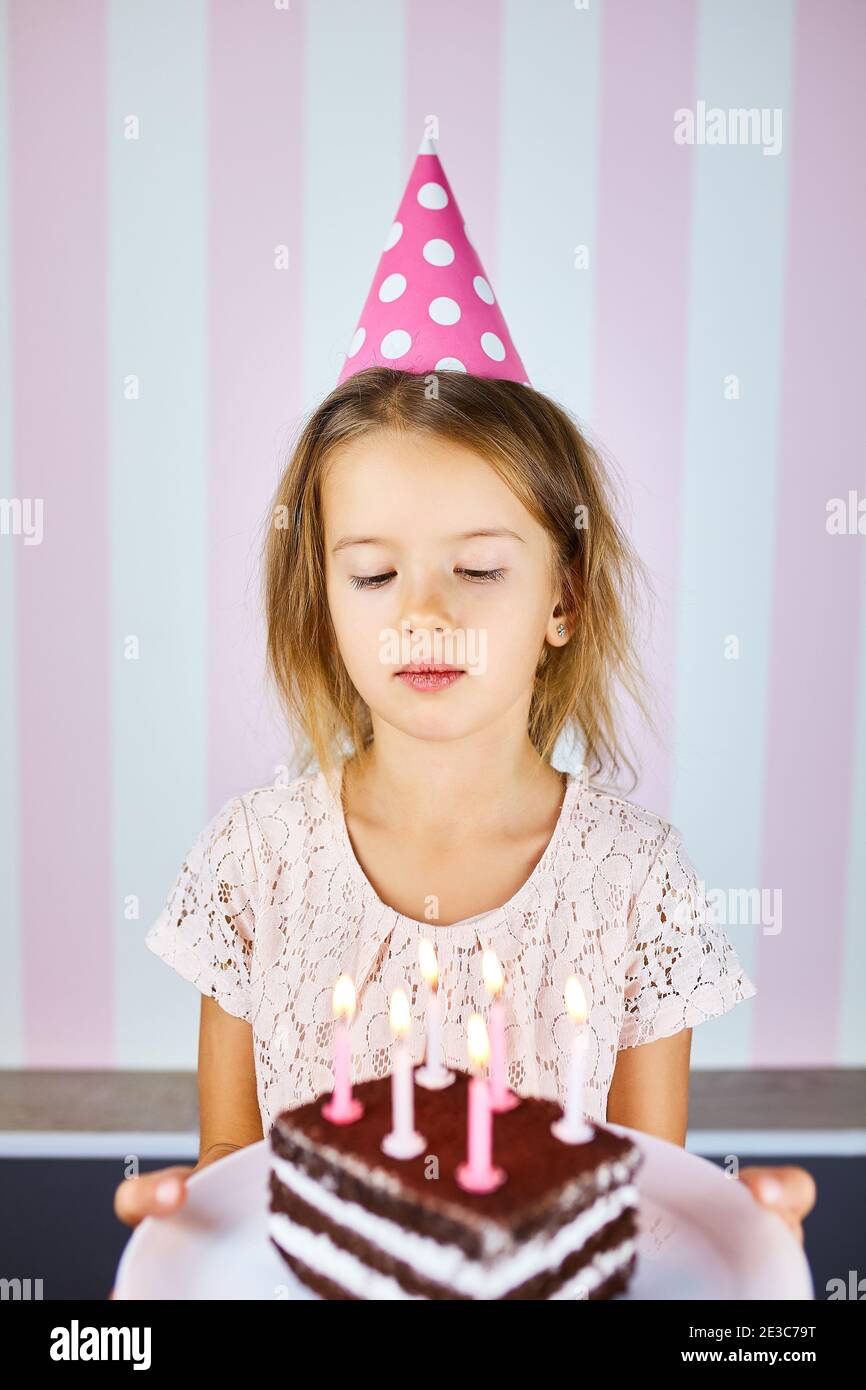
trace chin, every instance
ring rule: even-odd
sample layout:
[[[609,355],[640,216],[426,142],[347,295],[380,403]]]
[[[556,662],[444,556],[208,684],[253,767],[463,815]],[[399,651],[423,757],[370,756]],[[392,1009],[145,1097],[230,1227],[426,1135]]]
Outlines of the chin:
[[[483,725],[477,718],[470,720],[465,712],[447,711],[443,708],[412,711],[387,711],[381,707],[373,712],[382,720],[409,737],[424,741],[437,742],[447,742],[463,738],[470,735]],[[433,699],[441,698],[435,695]]]

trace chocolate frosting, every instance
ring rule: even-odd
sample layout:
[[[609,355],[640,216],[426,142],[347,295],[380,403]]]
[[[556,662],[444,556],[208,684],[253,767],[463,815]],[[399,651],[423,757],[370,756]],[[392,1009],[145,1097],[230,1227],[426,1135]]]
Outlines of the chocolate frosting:
[[[320,1110],[328,1097],[279,1113],[270,1131],[271,1150],[344,1198],[439,1241],[455,1244],[471,1257],[492,1258],[544,1230],[555,1230],[593,1203],[599,1195],[631,1179],[644,1158],[633,1141],[593,1122],[593,1138],[584,1144],[568,1145],[553,1137],[550,1126],[562,1113],[557,1103],[525,1097],[515,1109],[493,1117],[493,1160],[508,1173],[504,1185],[487,1195],[463,1192],[455,1178],[456,1169],[466,1158],[468,1075],[460,1071],[453,1086],[437,1092],[415,1087],[415,1126],[428,1140],[425,1151],[415,1159],[399,1161],[381,1152],[381,1140],[391,1127],[391,1078],[376,1079],[354,1087],[354,1096],[364,1104],[364,1116],[353,1124],[338,1127],[325,1119]]]

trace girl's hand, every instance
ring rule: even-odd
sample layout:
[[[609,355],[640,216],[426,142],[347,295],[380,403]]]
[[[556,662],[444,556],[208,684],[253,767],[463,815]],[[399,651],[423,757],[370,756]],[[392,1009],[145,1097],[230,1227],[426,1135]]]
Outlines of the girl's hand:
[[[790,1165],[778,1167],[753,1166],[740,1169],[739,1180],[747,1186],[760,1205],[780,1216],[802,1245],[804,1240],[802,1221],[814,1207],[817,1193],[814,1179],[808,1171],[799,1166]]]
[[[135,1227],[147,1216],[169,1215],[178,1210],[186,1200],[186,1180],[195,1169],[189,1165],[176,1165],[122,1181],[115,1192],[114,1209],[119,1220],[130,1227]],[[108,1297],[115,1298],[115,1292],[113,1288]]]
[[[186,1197],[185,1179],[195,1170],[191,1165],[179,1165],[154,1171],[135,1178],[128,1178],[121,1182],[115,1192],[114,1209],[119,1220],[131,1227],[135,1227],[147,1216],[167,1215],[179,1209]]]

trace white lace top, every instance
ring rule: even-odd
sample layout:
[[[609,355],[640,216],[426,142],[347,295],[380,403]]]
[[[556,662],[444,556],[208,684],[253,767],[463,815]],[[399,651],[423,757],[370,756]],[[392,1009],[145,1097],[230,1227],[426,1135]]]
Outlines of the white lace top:
[[[412,1002],[414,1060],[423,1059],[423,1021],[427,992],[418,969],[418,941],[428,935],[438,948],[443,1019],[443,1054],[447,1066],[466,1068],[467,1019],[474,1012],[486,1013],[488,998],[481,974],[481,950],[492,946],[504,970],[509,1084],[518,1094],[564,1098],[573,1026],[564,1005],[564,984],[571,973],[580,976],[588,1003],[586,1114],[603,1122],[617,1051],[675,1033],[721,1014],[756,993],[722,928],[715,924],[678,830],[657,815],[569,775],[554,835],[528,879],[505,905],[449,926],[413,920],[381,902],[354,854],[342,810],[339,766],[329,780],[321,771],[280,786],[264,785],[227,801],[196,839],[146,940],[148,947],[229,1013],[250,1022],[253,1030],[258,1099],[265,1135],[278,1112],[332,1089],[332,989],[339,973],[347,971],[357,987],[357,1009],[352,1028],[353,1076],[358,1081],[390,1073],[389,993],[402,984]]]

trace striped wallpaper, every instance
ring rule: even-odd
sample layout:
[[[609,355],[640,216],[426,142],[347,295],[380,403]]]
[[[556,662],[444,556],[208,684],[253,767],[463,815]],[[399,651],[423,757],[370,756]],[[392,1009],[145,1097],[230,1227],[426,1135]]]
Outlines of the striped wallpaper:
[[[677,823],[759,992],[755,1002],[694,1033],[698,1066],[866,1065],[866,537],[856,531],[856,503],[866,497],[862,403],[866,353],[866,108],[862,98],[866,4],[846,0],[439,0],[0,0],[0,961],[0,1066],[165,1067],[194,1065],[198,1010],[192,989],[143,948],[143,938],[197,832],[228,796],[270,779],[291,757],[276,709],[264,696],[257,557],[267,502],[297,420],[333,386],[428,115],[439,117],[441,155],[533,383],[571,407],[606,448],[630,494],[628,524],[653,576],[660,603],[645,653],[660,694],[662,743],[642,741],[644,774],[635,797]],[[704,107],[781,113],[781,145],[676,143],[673,112]],[[845,500],[843,534],[828,531],[827,506]],[[43,533],[24,527],[41,509]]]

